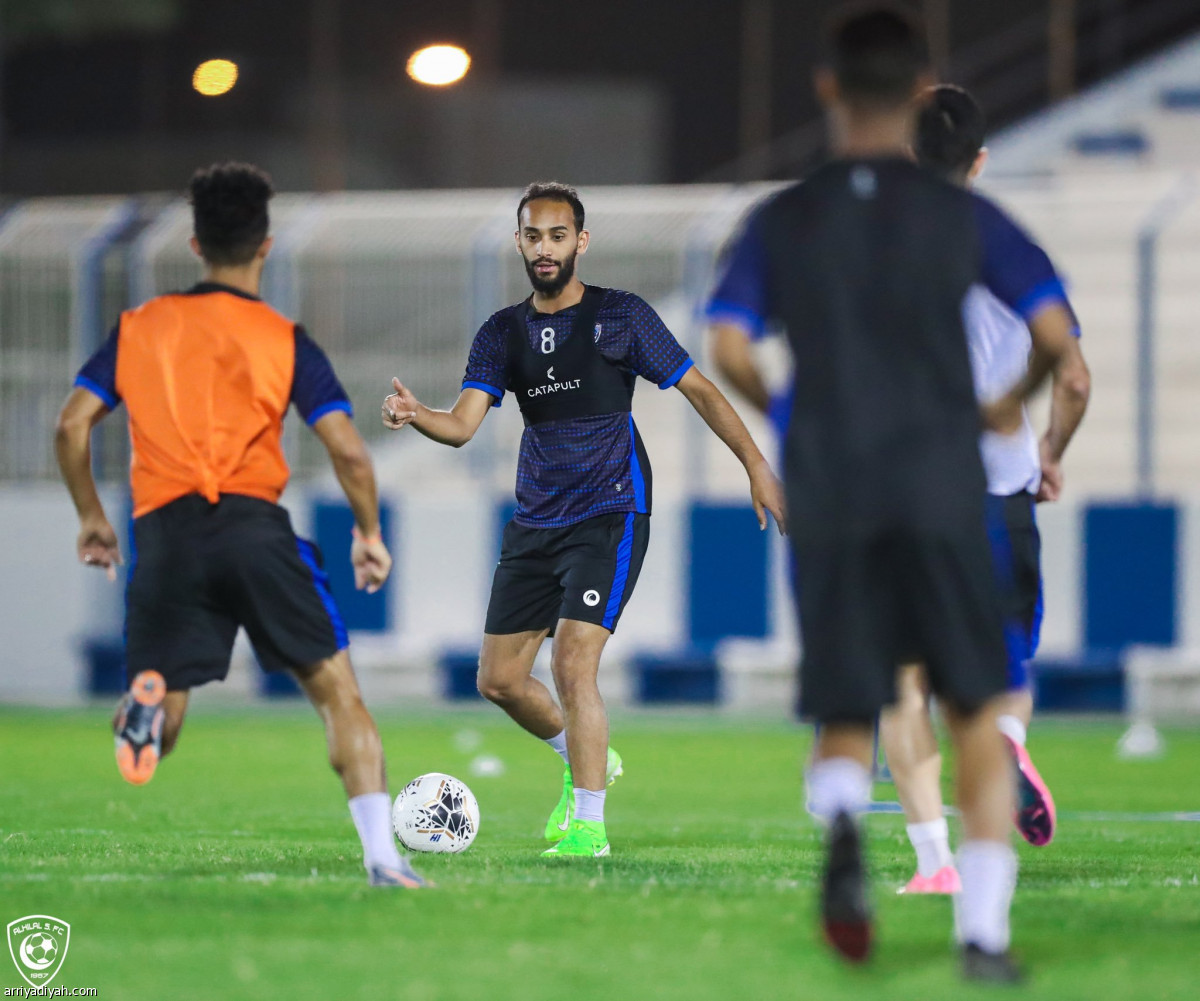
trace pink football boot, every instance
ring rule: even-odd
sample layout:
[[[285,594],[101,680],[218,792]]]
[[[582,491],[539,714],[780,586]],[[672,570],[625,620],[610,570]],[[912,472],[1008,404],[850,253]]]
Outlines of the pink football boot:
[[[898,890],[898,894],[919,894],[952,895],[961,892],[961,881],[957,871],[952,865],[943,867],[930,877],[923,877],[918,873],[914,875],[907,885]]]

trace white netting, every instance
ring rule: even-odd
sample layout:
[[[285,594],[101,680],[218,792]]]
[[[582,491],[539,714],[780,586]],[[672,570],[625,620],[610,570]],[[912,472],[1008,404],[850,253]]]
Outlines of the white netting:
[[[99,279],[90,295],[84,287],[85,267],[95,239],[120,223],[127,201],[113,198],[36,199],[18,205],[6,216],[0,229],[0,479],[20,481],[53,476],[55,468],[51,438],[56,416],[66,394],[74,368],[84,359],[84,343],[94,348],[95,331],[84,330],[89,306],[94,310],[113,309],[120,300],[120,275],[109,269],[103,256],[98,261]]]
[[[520,423],[510,405],[490,419],[465,458],[412,447],[414,435],[384,437],[374,415],[394,373],[430,405],[448,405],[457,394],[472,336],[488,314],[529,294],[514,242],[516,191],[478,190],[279,196],[271,206],[276,245],[264,277],[264,297],[305,324],[329,353],[355,404],[363,432],[377,445],[385,480],[398,487],[416,475],[482,478],[499,486],[509,480]],[[116,232],[131,203],[117,199],[57,199],[21,203],[0,224],[0,479],[46,478],[55,472],[49,444],[53,418],[75,368],[121,309],[153,294],[188,287],[201,270],[188,245],[191,215],[185,202],[140,206],[146,225],[95,254],[97,241]],[[1177,174],[1141,169],[1063,172],[1050,178],[994,180],[990,190],[1028,226],[1062,267],[1081,318],[1096,400],[1068,460],[1074,490],[1124,494],[1133,488],[1135,468],[1137,237],[1149,211],[1180,181]],[[699,306],[710,284],[717,252],[745,210],[772,189],[770,185],[583,189],[592,244],[579,269],[586,281],[635,291],[651,303],[701,364],[705,362]],[[1200,373],[1200,348],[1191,330],[1200,307],[1200,198],[1171,217],[1158,247],[1155,452],[1161,489],[1192,490],[1200,480],[1200,423],[1193,418]],[[724,494],[742,489],[737,465],[673,396],[642,387],[634,404],[663,489]],[[292,431],[287,440],[298,475],[313,475],[326,466],[312,437]],[[111,431],[100,441],[103,453],[113,452]],[[115,477],[121,464],[107,461],[103,472]]]

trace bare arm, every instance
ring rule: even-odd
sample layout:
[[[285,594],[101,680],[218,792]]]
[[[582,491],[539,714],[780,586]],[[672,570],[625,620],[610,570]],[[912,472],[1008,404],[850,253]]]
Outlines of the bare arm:
[[[1083,418],[1090,396],[1090,374],[1077,338],[1072,337],[1071,342],[1053,371],[1051,405],[1049,426],[1040,444],[1042,483],[1037,496],[1038,501],[1057,501],[1061,496],[1063,486],[1062,459],[1066,449]]]
[[[81,562],[105,568],[109,580],[116,580],[115,567],[121,560],[116,534],[108,520],[97,490],[91,468],[90,438],[92,430],[110,411],[101,399],[88,390],[77,388],[70,394],[61,410],[56,424],[54,446],[58,465],[79,517],[80,531],[77,540],[77,552]]]
[[[492,405],[493,398],[490,394],[475,388],[464,388],[451,410],[434,410],[420,403],[415,396],[395,377],[392,384],[396,392],[385,398],[382,411],[384,425],[394,431],[410,424],[428,439],[457,448],[470,441],[482,423]]]
[[[749,335],[742,327],[732,323],[722,322],[711,325],[710,334],[712,339],[713,359],[718,371],[724,376],[739,394],[761,413],[767,413],[770,402],[770,394],[762,378],[754,359]]]
[[[693,367],[687,371],[677,385],[679,389],[710,428],[730,449],[742,463],[750,479],[751,497],[761,528],[765,529],[767,524],[766,510],[774,517],[781,533],[787,530],[782,488],[739,416],[716,386]]]
[[[1032,350],[1028,367],[1024,376],[1001,398],[983,407],[984,424],[990,429],[1007,435],[1021,428],[1023,417],[1021,408],[1028,399],[1041,385],[1049,374],[1061,365],[1075,343],[1074,331],[1077,323],[1067,305],[1056,302],[1039,311],[1028,323],[1032,339]]]
[[[343,411],[331,411],[311,425],[328,453],[336,475],[350,505],[355,521],[354,541],[351,550],[351,561],[354,567],[357,588],[373,593],[381,587],[389,574],[392,561],[381,535],[376,483],[372,461],[366,446],[349,416]]]

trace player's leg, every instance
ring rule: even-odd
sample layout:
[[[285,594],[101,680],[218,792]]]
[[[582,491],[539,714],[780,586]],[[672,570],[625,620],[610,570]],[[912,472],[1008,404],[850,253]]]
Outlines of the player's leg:
[[[555,552],[572,529],[535,529],[512,522],[505,527],[500,560],[494,574],[487,612],[477,683],[481,695],[500,707],[524,729],[546,742],[559,754],[569,772],[563,713],[545,685],[531,676],[536,656],[557,620],[564,591],[555,567]],[[546,837],[553,837],[548,824]]]
[[[1017,801],[1014,816],[1015,825],[1022,836],[1029,844],[1040,847],[1050,843],[1056,831],[1056,807],[1052,793],[1035,764],[1027,748],[1026,743],[1033,706],[1032,691],[1026,681],[1002,696],[998,704],[997,725],[1005,740],[1016,772],[1017,788]]]
[[[174,691],[168,690],[163,701],[164,719],[161,754],[164,757],[173,751],[177,744],[186,713],[190,695],[190,690]]]
[[[927,685],[921,665],[905,665],[897,674],[897,702],[880,714],[880,736],[900,803],[905,815],[907,833],[917,857],[917,872],[901,892],[910,894],[955,893],[960,887],[950,848],[948,825],[944,815],[940,783],[941,773],[940,749],[931,722]]]
[[[344,648],[328,658],[293,673],[324,724],[330,764],[343,783],[352,817],[364,850],[364,864],[373,885],[397,885],[412,888],[426,884],[396,849],[391,819],[391,803],[387,788],[384,752],[376,725],[365,705],[347,652]]]
[[[133,527],[134,546],[126,593],[126,667],[131,687],[118,705],[113,724],[117,762],[122,775],[133,784],[143,784],[151,778],[159,761],[175,747],[183,723],[191,687],[225,677],[238,624],[213,599],[206,580],[207,550],[198,540],[198,518],[208,503],[195,496],[181,499],[137,519]]]
[[[348,798],[387,791],[383,750],[377,728],[363,701],[347,650],[342,649],[329,658],[292,672],[321,719],[326,733],[329,762],[343,783]]]
[[[366,708],[348,655],[349,638],[323,568],[323,557],[315,545],[294,535],[286,510],[251,498],[225,496],[214,514],[212,574],[230,614],[245,627],[262,667],[267,670],[293,672],[324,724],[330,763],[342,781],[362,847],[370,885],[416,887],[425,883],[397,852],[392,827],[382,745],[374,722]]]
[[[885,709],[880,715],[880,737],[901,805],[908,821],[920,823],[940,818],[944,814],[940,786],[941,754],[931,721],[927,687],[922,666],[911,664],[900,667],[897,676],[897,696],[895,704]]]
[[[564,715],[547,688],[531,674],[538,651],[556,621],[563,598],[563,589],[553,555],[563,539],[569,537],[570,529],[533,529],[510,522],[505,529],[501,558],[495,571],[488,608],[477,683],[482,695],[506,711],[523,728],[546,743],[561,757],[564,767],[561,794],[544,827],[544,837],[551,842],[562,838],[569,826],[574,803]]]
[[[563,705],[568,751],[577,790],[603,791],[606,785],[608,734],[607,713],[598,686],[598,673],[602,652],[611,633],[605,628],[586,622],[564,619],[559,622],[553,645],[552,670],[556,688]]]
[[[874,746],[874,721],[864,720],[822,720],[806,778],[808,807],[811,813],[826,824],[826,857],[821,886],[821,913],[824,932],[829,943],[846,958],[858,963],[869,956],[873,936],[867,874],[863,850],[863,836],[858,817],[869,806]]]
[[[591,623],[565,619],[557,625],[552,660],[552,670],[557,691],[563,707],[570,765],[568,778],[571,783],[570,812],[565,836],[545,855],[599,857],[609,853],[604,813],[610,759],[616,754],[610,749],[607,713],[597,683],[601,655],[610,631]]]
[[[506,634],[485,633],[480,656],[477,685],[481,695],[502,709],[523,728],[540,739],[552,740],[564,733],[563,713],[546,686],[531,674],[537,653],[549,633],[549,628]]]
[[[1001,699],[997,723],[1007,743],[1017,775],[1018,800],[1014,820],[1020,834],[1031,844],[1042,847],[1053,839],[1056,823],[1056,809],[1053,796],[1025,747],[1034,706],[1028,667],[1039,644],[1043,605],[1039,533],[1036,525],[1033,497],[1026,492],[1008,497],[989,497],[988,525],[1005,610],[1009,689]]]
[[[886,538],[864,536],[850,528],[822,525],[792,535],[801,632],[806,643],[801,668],[801,713],[821,723],[806,779],[809,811],[826,826],[826,853],[820,893],[821,918],[826,939],[844,957],[856,963],[867,959],[872,946],[873,924],[860,815],[870,806],[875,722],[882,709],[894,701],[898,644],[895,637],[896,607],[890,584],[893,577],[891,548]]]
[[[1013,786],[1003,743],[997,736],[995,723],[999,707],[998,699],[992,699],[981,708],[971,711],[959,710],[948,704],[944,709],[958,764],[955,783],[956,797],[962,816],[964,835],[967,840],[983,840],[1007,844],[1013,797]]]
[[[1007,661],[1001,601],[986,537],[966,518],[957,527],[950,524],[931,529],[912,540],[907,612],[920,631],[930,683],[942,706],[956,752],[956,788],[965,836],[956,856],[963,891],[955,897],[956,929],[968,978],[1005,981],[1019,978],[1019,972],[1009,956],[1009,913],[1016,882],[1017,860],[1008,837],[1015,796],[1013,770],[996,723],[999,701],[1007,686]]]
[[[1014,738],[1024,744],[1032,718],[1034,703],[1032,690],[1028,683],[1023,683],[1002,696],[998,705],[998,725],[1002,731],[1006,733],[1006,717],[1021,725]]]
[[[607,713],[598,686],[598,673],[602,652],[611,633],[606,628],[591,623],[565,619],[560,621],[556,630],[552,660],[552,672],[564,712],[571,774],[573,807],[568,835],[551,853],[569,854],[575,841],[579,841],[594,856],[608,853],[604,812],[610,751]]]
[[[570,767],[563,783],[571,782],[569,823],[562,841],[544,854],[555,856],[597,856],[609,853],[604,814],[607,788],[623,771],[623,760],[609,744],[608,717],[597,683],[602,652],[636,586],[649,541],[649,516],[642,514],[626,513],[597,516],[572,527],[559,552],[555,567],[563,586],[561,615],[556,628],[551,666],[559,699],[563,706]]]
[[[999,703],[995,698],[971,713],[944,707],[956,755],[956,798],[962,814],[964,840],[956,857],[963,890],[955,899],[956,934],[962,947],[965,972],[971,978],[1004,981],[1019,979],[1019,972],[1008,957],[1010,938],[1009,914],[1017,877],[1017,860],[1008,839],[1014,802],[1014,789],[1011,762],[996,726]]]
[[[574,784],[568,743],[566,717],[547,688],[531,675],[535,657],[550,630],[544,629],[506,635],[485,634],[480,660],[478,687],[483,696],[502,708],[524,729],[548,744],[563,760],[564,768],[561,794],[544,827],[544,838],[549,841],[558,841],[567,833],[575,807]],[[620,762],[617,757],[616,769],[619,774]]]

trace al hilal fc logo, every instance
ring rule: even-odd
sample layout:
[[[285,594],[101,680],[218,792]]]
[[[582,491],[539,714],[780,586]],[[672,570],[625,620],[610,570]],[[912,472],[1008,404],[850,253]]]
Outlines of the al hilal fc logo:
[[[9,950],[18,971],[31,986],[38,988],[47,986],[57,975],[66,957],[70,938],[70,925],[66,922],[48,915],[30,915],[11,922],[7,925]]]

